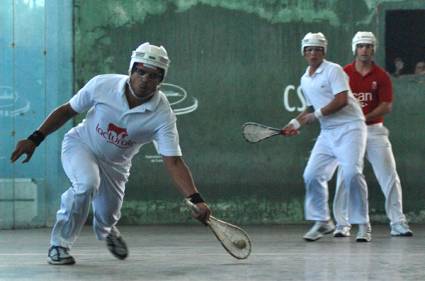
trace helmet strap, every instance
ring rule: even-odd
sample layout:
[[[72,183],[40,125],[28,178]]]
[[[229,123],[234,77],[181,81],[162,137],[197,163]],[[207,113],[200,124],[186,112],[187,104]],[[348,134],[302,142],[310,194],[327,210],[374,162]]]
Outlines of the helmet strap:
[[[129,91],[133,97],[139,100],[141,100],[144,98],[139,97],[135,94],[133,89],[132,88],[131,84],[130,83],[130,77],[127,81],[127,86],[128,84]]]

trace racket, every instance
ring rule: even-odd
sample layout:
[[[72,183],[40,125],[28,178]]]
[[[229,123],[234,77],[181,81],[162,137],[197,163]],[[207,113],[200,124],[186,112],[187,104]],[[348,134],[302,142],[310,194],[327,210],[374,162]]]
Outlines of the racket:
[[[283,131],[280,129],[271,127],[261,124],[253,122],[247,122],[242,125],[243,136],[245,140],[251,143],[255,143],[277,135],[283,135]]]
[[[250,255],[252,246],[251,241],[248,235],[244,230],[239,227],[218,219],[212,216],[210,216],[208,221],[206,222],[208,227],[213,233],[227,252],[231,255],[237,259],[246,259]],[[190,200],[186,199],[185,200],[186,205],[194,212],[197,213],[198,209]]]

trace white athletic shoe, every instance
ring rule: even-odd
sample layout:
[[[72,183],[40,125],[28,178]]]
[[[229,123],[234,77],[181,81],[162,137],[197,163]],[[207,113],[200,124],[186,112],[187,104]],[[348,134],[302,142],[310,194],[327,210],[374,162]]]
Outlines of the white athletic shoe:
[[[350,229],[351,231],[351,226],[343,225],[338,225],[333,233],[333,236],[336,237],[349,237],[351,236]]]
[[[75,264],[75,259],[68,253],[69,249],[61,246],[51,246],[48,251],[48,258],[47,260],[49,264],[56,265],[70,265]]]
[[[333,232],[335,228],[335,226],[331,219],[329,222],[316,221],[309,231],[305,234],[303,238],[307,241],[315,241],[321,238],[324,234],[328,234]]]
[[[356,239],[356,242],[370,242],[372,239],[371,231],[371,226],[368,222],[368,224],[359,224],[358,227],[358,231]]]
[[[413,233],[406,222],[400,222],[391,225],[391,234],[392,236],[409,237],[413,236]]]

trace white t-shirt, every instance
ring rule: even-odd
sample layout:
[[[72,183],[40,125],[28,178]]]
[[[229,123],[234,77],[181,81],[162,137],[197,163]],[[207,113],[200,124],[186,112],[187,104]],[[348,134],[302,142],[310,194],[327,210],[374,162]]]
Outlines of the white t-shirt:
[[[131,159],[140,150],[141,146],[152,141],[156,141],[158,153],[165,156],[182,156],[176,124],[176,117],[170,106],[166,96],[160,91],[156,92],[154,96],[147,102],[130,110],[125,94],[125,86],[129,76],[116,74],[107,74],[94,77],[70,99],[69,103],[74,110],[79,113],[88,110],[86,117],[82,122],[68,132],[66,136],[79,138],[83,143],[87,144],[98,158],[109,163],[122,165],[128,169],[131,165]]]
[[[334,99],[336,94],[346,91],[348,92],[348,104],[340,110],[332,114],[320,118],[321,129],[326,129],[336,127],[354,121],[363,121],[365,120],[359,103],[352,93],[350,89],[347,76],[340,65],[324,60],[312,76],[308,75],[309,67],[301,78],[301,87],[306,100],[307,106],[312,106],[316,109],[322,108],[330,103]]]

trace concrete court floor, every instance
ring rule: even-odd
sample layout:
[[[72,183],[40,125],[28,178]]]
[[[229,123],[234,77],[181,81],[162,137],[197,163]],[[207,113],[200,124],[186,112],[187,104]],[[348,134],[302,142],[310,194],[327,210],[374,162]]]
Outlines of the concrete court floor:
[[[425,280],[425,225],[412,225],[415,237],[407,238],[390,237],[387,225],[378,225],[373,227],[373,240],[369,243],[356,243],[354,238],[334,238],[327,236],[316,242],[304,242],[301,237],[309,225],[245,226],[253,242],[253,251],[247,260],[237,260],[227,254],[209,230],[201,225],[159,225],[157,226],[123,226],[119,227],[130,249],[130,257],[123,261],[117,260],[108,252],[103,241],[97,241],[90,227],[86,226],[71,251],[78,263],[72,266],[51,266],[46,263],[46,258],[50,229],[10,230],[0,230],[0,280],[58,281],[63,280],[146,280],[177,281],[230,280],[234,281],[243,280],[263,281],[268,280],[354,280],[358,281],[369,280]]]

